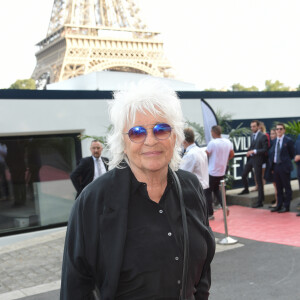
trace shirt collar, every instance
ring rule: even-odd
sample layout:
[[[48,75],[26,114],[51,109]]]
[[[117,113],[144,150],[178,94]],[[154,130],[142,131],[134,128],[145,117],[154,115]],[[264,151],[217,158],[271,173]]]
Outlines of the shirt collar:
[[[146,185],[147,184],[143,182],[139,182],[135,177],[131,169],[130,168],[131,178],[131,189],[132,193],[134,193],[142,187],[145,187]],[[173,184],[173,180],[172,175],[170,168],[168,169],[167,178],[167,187],[172,185]]]
[[[197,145],[194,143],[190,145],[186,148],[185,154],[186,153],[191,149],[195,147]]]
[[[257,135],[260,131],[261,130],[257,130],[257,132],[253,133],[253,136],[256,137]]]

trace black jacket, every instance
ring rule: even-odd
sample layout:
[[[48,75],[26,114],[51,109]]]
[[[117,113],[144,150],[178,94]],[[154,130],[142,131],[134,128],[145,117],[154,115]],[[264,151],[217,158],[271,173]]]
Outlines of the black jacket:
[[[257,134],[256,139],[251,144],[248,150],[252,150],[256,149],[256,155],[255,153],[252,157],[254,166],[255,165],[262,165],[265,161],[268,149],[268,139],[266,135],[260,131]]]
[[[293,140],[286,136],[284,136],[280,152],[280,163],[279,163],[284,171],[284,172],[289,173],[293,170],[293,166],[292,161],[294,159],[295,153],[294,143]],[[270,156],[270,160],[272,167],[274,162],[275,148],[277,144],[277,138],[273,143],[272,147],[269,152]]]
[[[123,251],[126,239],[128,206],[131,193],[130,186],[131,171],[128,167],[123,169],[114,169],[93,181],[80,195],[75,203],[69,220],[64,252],[61,287],[61,300],[75,300],[92,299],[92,290],[96,287],[100,292],[102,300],[113,300],[118,284],[123,257]],[[207,251],[204,268],[200,271],[200,280],[196,285],[188,281],[188,287],[190,291],[196,292],[195,299],[200,300],[208,299],[210,284],[210,265],[215,249],[214,237],[208,224],[206,204],[204,197],[199,197],[199,181],[195,175],[180,169],[177,173],[180,180],[185,201],[188,222],[192,222],[193,208],[189,208],[189,203],[197,203],[198,207],[203,207],[201,211],[202,219],[197,221],[201,223],[207,244],[203,245]]]
[[[94,175],[94,161],[92,156],[82,158],[80,162],[76,168],[70,175],[71,180],[77,192],[77,197],[86,186],[93,181]],[[103,162],[106,169],[107,171],[108,169],[108,159],[105,157],[100,156]]]

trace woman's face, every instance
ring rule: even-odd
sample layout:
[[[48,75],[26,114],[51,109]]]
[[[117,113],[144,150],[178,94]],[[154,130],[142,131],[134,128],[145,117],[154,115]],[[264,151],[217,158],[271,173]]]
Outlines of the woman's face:
[[[130,128],[137,126],[142,126],[147,129],[147,135],[145,141],[141,143],[135,143],[130,140],[127,133],[124,138],[125,142],[125,147],[124,152],[127,156],[130,163],[131,168],[134,173],[141,172],[145,174],[149,172],[154,172],[166,170],[171,159],[172,158],[175,144],[175,135],[172,130],[170,137],[166,138],[168,139],[160,140],[156,139],[153,133],[153,128],[155,124],[162,123],[169,123],[166,119],[159,116],[155,117],[148,112],[147,115],[137,112],[134,124],[131,126],[127,126],[124,128],[124,132],[128,132]]]
[[[276,139],[277,138],[276,131],[275,130],[271,130],[270,132],[270,136],[271,140]]]

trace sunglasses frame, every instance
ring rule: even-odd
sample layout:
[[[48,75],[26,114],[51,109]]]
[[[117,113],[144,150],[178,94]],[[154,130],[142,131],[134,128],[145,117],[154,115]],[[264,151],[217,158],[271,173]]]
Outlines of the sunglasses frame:
[[[135,143],[140,144],[144,143],[146,139],[148,134],[148,130],[146,129],[152,129],[153,134],[155,138],[155,139],[159,141],[168,139],[171,135],[173,127],[166,123],[157,123],[155,124],[148,124],[151,125],[155,125],[152,127],[147,127],[147,128],[143,126],[135,126],[129,129],[128,132],[123,133],[123,134],[127,134],[131,142]],[[155,132],[154,130],[157,125],[167,125],[170,129],[168,137],[162,139],[157,137]],[[135,128],[141,128],[145,130],[145,134],[143,140],[139,142],[135,141],[130,138],[130,131],[134,129]]]

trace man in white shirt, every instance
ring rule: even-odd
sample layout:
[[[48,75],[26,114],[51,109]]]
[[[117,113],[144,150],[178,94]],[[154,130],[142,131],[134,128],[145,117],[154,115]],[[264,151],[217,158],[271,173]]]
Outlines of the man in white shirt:
[[[92,140],[90,150],[93,156],[82,158],[79,164],[76,168],[70,175],[71,180],[77,192],[77,197],[85,187],[91,182],[103,174],[108,170],[108,159],[105,157],[100,157],[103,149],[101,142],[97,140]]]
[[[224,176],[228,165],[228,161],[234,157],[233,145],[229,139],[223,138],[221,136],[222,131],[220,125],[214,125],[211,130],[211,134],[213,138],[208,144],[207,147],[206,152],[208,156],[209,181],[210,190],[209,197],[209,201],[212,207],[212,192],[218,201],[221,206],[222,202],[220,191],[219,189],[220,181],[224,179]]]
[[[188,171],[196,175],[203,188],[205,197],[207,195],[209,188],[208,164],[207,156],[204,150],[199,147],[195,144],[195,138],[194,131],[190,128],[185,128],[184,131],[185,139],[183,143],[183,148],[184,146],[185,152],[182,161],[179,167],[180,169]],[[209,210],[209,215],[213,215],[213,209],[208,206]]]

